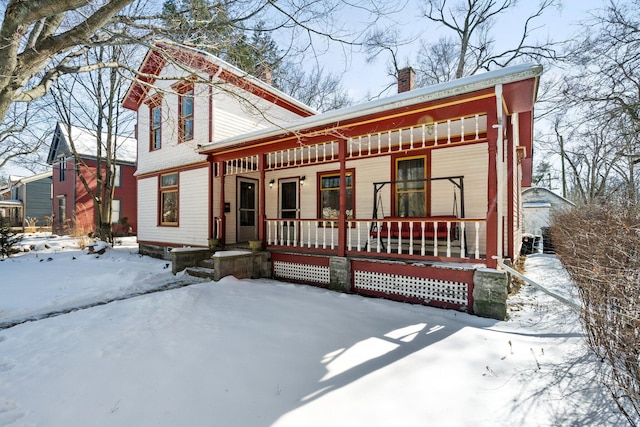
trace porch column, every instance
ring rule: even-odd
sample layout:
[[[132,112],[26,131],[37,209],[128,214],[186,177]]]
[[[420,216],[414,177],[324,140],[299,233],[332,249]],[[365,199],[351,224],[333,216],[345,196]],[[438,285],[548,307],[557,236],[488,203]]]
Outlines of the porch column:
[[[347,204],[346,199],[346,166],[347,144],[347,139],[341,139],[338,141],[339,145],[339,154],[340,176],[339,201],[338,230],[338,252],[337,256],[344,257],[346,253],[346,240],[347,236],[346,213],[346,208]]]
[[[225,178],[224,161],[217,161],[218,168],[218,172],[220,179],[219,202],[220,203],[219,208],[220,228],[219,232],[222,243],[226,243],[226,229],[225,206]]]
[[[487,111],[487,128],[488,150],[488,180],[487,185],[488,205],[486,217],[486,263],[488,268],[497,268],[497,261],[492,257],[497,256],[498,236],[498,211],[497,207],[498,197],[497,151],[497,144],[499,127],[495,127],[497,122],[497,116],[494,110]]]
[[[259,182],[259,195],[258,218],[258,239],[264,242],[266,238],[265,227],[265,223],[266,217],[265,213],[266,209],[265,175],[265,163],[266,159],[265,154],[259,155],[258,166],[260,175]]]

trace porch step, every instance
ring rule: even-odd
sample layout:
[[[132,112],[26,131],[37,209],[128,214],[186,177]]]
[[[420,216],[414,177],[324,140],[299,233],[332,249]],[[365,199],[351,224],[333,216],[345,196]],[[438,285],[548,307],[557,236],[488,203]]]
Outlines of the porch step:
[[[214,261],[211,259],[207,259],[199,261],[197,267],[205,268],[213,270],[214,268]]]
[[[185,269],[185,273],[190,276],[202,278],[206,278],[214,280],[215,276],[215,273],[213,269],[204,267],[196,266],[198,267],[188,267]]]

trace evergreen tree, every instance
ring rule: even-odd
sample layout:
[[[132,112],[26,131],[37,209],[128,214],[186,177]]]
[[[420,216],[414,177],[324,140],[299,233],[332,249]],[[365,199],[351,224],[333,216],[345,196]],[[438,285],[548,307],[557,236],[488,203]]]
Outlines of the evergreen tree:
[[[22,239],[22,235],[15,232],[11,229],[10,222],[7,218],[0,217],[0,258],[8,257],[15,252],[14,246],[18,244]]]

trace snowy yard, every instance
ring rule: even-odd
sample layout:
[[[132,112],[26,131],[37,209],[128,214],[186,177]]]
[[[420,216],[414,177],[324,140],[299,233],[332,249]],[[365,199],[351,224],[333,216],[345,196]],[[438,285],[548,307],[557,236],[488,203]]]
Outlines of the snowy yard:
[[[600,365],[587,351],[576,313],[527,285],[511,302],[510,321],[500,322],[453,311],[337,293],[312,287],[265,280],[239,280],[229,277],[216,283],[172,275],[165,261],[139,256],[130,240],[100,255],[88,255],[67,238],[48,239],[31,237],[35,250],[0,262],[0,346],[0,426],[293,426],[497,426],[624,425],[605,389],[594,380]],[[527,274],[559,293],[575,299],[562,268],[552,255],[531,255],[526,262]],[[175,282],[186,286],[145,295],[148,290],[166,287]]]

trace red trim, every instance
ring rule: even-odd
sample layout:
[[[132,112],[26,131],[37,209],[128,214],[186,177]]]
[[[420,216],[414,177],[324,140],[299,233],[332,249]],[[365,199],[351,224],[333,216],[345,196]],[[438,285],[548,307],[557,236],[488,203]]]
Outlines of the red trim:
[[[206,168],[210,165],[207,163],[199,163],[195,164],[190,165],[177,167],[141,174],[136,177],[138,179],[143,179],[155,177],[161,175],[177,172],[181,172],[204,168]]]
[[[140,76],[131,84],[123,101],[123,106],[128,109],[137,110],[148,91],[150,86],[154,84],[156,77],[168,61],[167,56],[193,70],[204,72],[210,75],[217,75],[222,80],[302,117],[306,117],[316,114],[312,110],[300,106],[286,99],[282,98],[277,94],[266,89],[213,63],[205,53],[189,49],[185,47],[161,42],[156,42],[153,49],[148,52],[140,68]]]
[[[226,226],[225,203],[225,182],[224,165],[222,162],[218,162],[218,168],[220,181],[219,198],[219,214],[221,229],[219,232],[223,245],[226,240]]]
[[[515,229],[514,194],[515,182],[514,167],[517,167],[517,160],[514,152],[515,150],[514,146],[515,144],[513,137],[513,127],[512,116],[509,116],[507,122],[507,135],[508,135],[506,155],[507,159],[507,221],[508,249],[509,259],[516,260],[515,245]]]
[[[346,223],[346,155],[347,151],[346,146],[347,140],[342,138],[339,142],[338,157],[339,155],[340,173],[339,202],[338,225],[338,245],[337,247],[338,251],[337,255],[341,257],[345,257],[346,249],[347,230]],[[352,190],[355,186],[354,175],[352,175]],[[352,200],[356,200],[354,195]]]
[[[330,266],[330,259],[325,256],[316,256],[296,254],[287,252],[272,252],[271,257],[272,261],[277,261],[298,263],[316,266]]]
[[[259,157],[258,163],[258,167],[260,176],[259,181],[259,191],[258,222],[258,240],[265,242],[266,240],[265,224],[266,214],[266,193],[265,189],[266,185],[265,178],[265,154]]]
[[[320,126],[302,129],[294,133],[285,130],[278,135],[246,141],[235,145],[218,148],[214,146],[202,153],[221,155],[228,151],[233,151],[242,148],[246,155],[261,153],[265,151],[265,147],[259,144],[268,143],[273,150],[284,149],[298,147],[302,144],[312,145],[330,140],[335,133],[327,133],[327,129],[337,132],[344,138],[355,137],[369,133],[376,133],[382,130],[413,126],[423,123],[425,116],[429,115],[434,121],[440,121],[456,117],[478,114],[483,116],[488,111],[495,109],[495,97],[474,99],[462,104],[463,99],[484,96],[492,90],[476,92],[462,96],[453,97],[396,109],[384,111],[366,116],[361,116],[348,120],[340,120]],[[461,104],[440,106],[452,102],[461,102]],[[234,159],[239,155],[235,152],[229,155]],[[423,111],[430,108],[434,110]]]
[[[372,261],[358,260],[351,260],[352,289],[358,293],[367,295],[378,296],[401,301],[424,304],[439,307],[461,309],[463,305],[447,303],[438,301],[425,301],[419,298],[361,289],[353,286],[355,272],[359,270],[384,274],[396,275],[402,269],[402,275],[413,277],[464,283],[468,284],[468,295],[466,309],[470,314],[473,309],[473,290],[474,286],[473,282],[474,270],[463,270],[431,267],[429,266],[419,266],[404,264],[401,266],[395,263],[388,263]]]
[[[209,193],[207,198],[208,202],[208,221],[209,237],[211,238],[215,237],[214,232],[215,232],[214,228],[213,211],[213,177],[214,169],[212,164],[208,162],[208,191]]]

